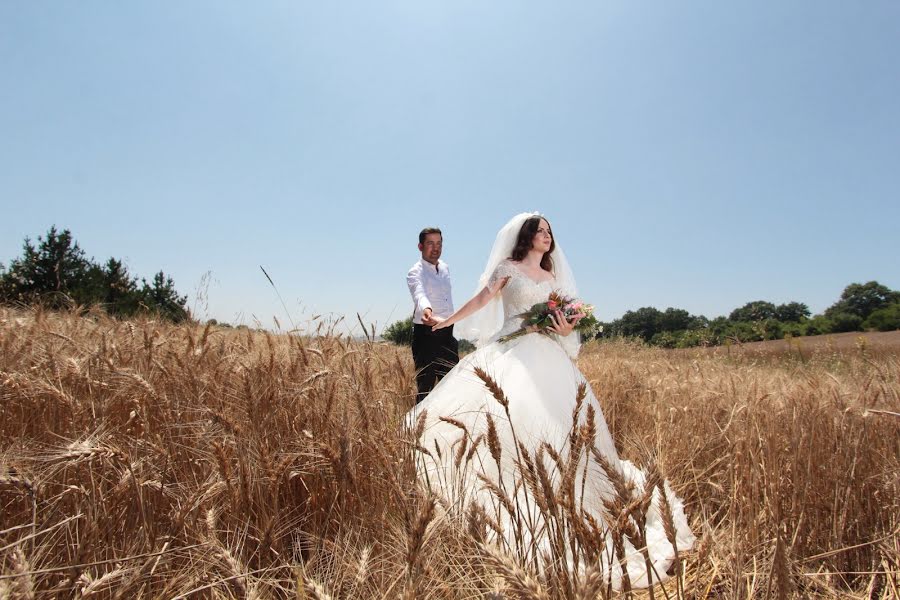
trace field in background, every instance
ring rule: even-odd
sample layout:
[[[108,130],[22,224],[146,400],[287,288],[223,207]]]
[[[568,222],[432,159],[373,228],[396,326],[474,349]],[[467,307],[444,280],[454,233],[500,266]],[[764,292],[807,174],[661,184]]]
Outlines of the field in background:
[[[787,339],[733,344],[728,347],[737,347],[745,351],[765,353],[792,353],[801,355],[807,352],[845,352],[851,350],[867,350],[875,352],[900,352],[900,330],[887,332],[851,332],[813,336],[789,337]],[[721,352],[723,347],[714,347],[716,351]]]
[[[408,349],[323,335],[304,338],[197,326],[0,310],[0,597],[395,598],[565,598],[563,593],[513,556],[502,559],[476,551],[472,531],[431,509],[415,480],[408,437],[399,426],[411,400],[413,368]],[[900,357],[893,346],[841,341],[816,347],[803,340],[758,348],[753,344],[708,350],[665,351],[621,343],[589,344],[578,362],[600,400],[621,455],[638,463],[654,459],[681,497],[700,544],[684,557],[683,590],[673,581],[655,597],[725,598],[808,597],[899,598],[900,592]],[[570,598],[585,591],[576,584]]]

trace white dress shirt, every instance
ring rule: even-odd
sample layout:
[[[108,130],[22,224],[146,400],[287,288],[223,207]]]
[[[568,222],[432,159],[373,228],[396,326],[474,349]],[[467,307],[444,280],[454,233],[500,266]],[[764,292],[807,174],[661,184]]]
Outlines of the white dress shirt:
[[[450,274],[446,263],[440,260],[436,266],[420,258],[410,269],[407,276],[407,282],[414,304],[414,314],[413,323],[422,325],[422,313],[427,308],[431,308],[433,316],[445,319],[452,315],[454,311],[452,302]]]

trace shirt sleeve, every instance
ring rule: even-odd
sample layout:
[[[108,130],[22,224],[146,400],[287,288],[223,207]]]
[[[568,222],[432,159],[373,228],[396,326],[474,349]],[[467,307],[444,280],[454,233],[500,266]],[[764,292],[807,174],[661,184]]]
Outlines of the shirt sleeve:
[[[515,268],[506,261],[502,261],[495,269],[489,278],[487,285],[488,289],[492,291],[496,291],[499,285],[504,281],[509,278],[512,274],[511,270]]]
[[[432,305],[426,294],[422,278],[422,271],[420,266],[416,265],[408,272],[407,279],[407,284],[417,311],[423,311],[427,308],[431,308]]]

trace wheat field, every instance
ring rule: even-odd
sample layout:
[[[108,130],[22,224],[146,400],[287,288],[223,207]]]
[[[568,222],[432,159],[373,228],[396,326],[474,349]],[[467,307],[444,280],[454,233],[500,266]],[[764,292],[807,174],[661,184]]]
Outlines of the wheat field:
[[[416,482],[412,434],[401,425],[414,391],[410,350],[382,343],[350,340],[324,328],[308,336],[143,321],[117,322],[98,313],[66,314],[0,308],[0,598],[524,598],[564,600],[617,597],[674,598],[900,598],[900,355],[861,346],[848,350],[755,353],[736,348],[669,352],[616,341],[585,345],[578,363],[599,399],[622,457],[659,469],[682,499],[699,544],[679,557],[673,579],[648,590],[615,592],[601,586],[591,569],[567,572],[491,546],[484,530],[447,511]]]

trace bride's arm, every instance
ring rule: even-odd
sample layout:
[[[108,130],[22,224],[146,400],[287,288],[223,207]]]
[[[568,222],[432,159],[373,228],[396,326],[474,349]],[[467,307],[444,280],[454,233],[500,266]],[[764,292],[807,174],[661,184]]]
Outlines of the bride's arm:
[[[504,286],[507,280],[503,280],[493,291],[487,286],[483,288],[480,292],[468,301],[458,310],[449,317],[433,327],[434,331],[450,326],[467,317],[473,314],[485,306]]]

